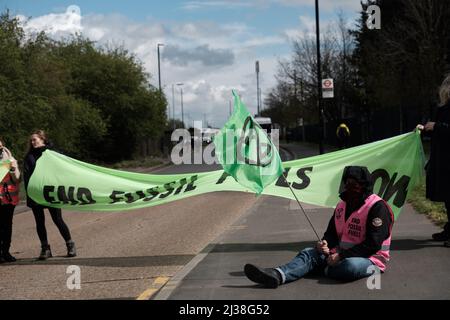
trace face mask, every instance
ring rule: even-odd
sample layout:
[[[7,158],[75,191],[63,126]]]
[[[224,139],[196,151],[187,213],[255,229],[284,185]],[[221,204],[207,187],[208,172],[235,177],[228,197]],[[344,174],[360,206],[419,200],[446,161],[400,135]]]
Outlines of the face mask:
[[[355,194],[362,194],[363,190],[362,186],[360,184],[352,182],[346,184],[345,189],[348,193]]]
[[[351,202],[356,201],[360,199],[363,193],[363,188],[360,184],[353,182],[347,182],[345,186],[345,190],[344,195],[345,199],[343,199],[347,202]]]

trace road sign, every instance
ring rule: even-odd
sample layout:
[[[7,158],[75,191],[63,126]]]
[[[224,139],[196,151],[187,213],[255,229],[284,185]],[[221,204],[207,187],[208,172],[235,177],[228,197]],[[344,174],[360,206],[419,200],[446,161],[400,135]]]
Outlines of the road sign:
[[[334,98],[334,80],[332,79],[323,79],[322,84],[323,97],[324,99],[329,98]]]

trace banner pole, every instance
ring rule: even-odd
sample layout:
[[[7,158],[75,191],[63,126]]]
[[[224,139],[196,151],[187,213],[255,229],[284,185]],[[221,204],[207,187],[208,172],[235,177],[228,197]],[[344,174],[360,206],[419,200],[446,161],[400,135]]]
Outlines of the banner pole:
[[[323,241],[322,240],[319,236],[315,228],[306,212],[300,202],[292,187],[285,177],[284,172],[282,175],[284,179],[284,180],[289,187],[297,202],[302,211],[310,225],[316,236],[319,242]]]

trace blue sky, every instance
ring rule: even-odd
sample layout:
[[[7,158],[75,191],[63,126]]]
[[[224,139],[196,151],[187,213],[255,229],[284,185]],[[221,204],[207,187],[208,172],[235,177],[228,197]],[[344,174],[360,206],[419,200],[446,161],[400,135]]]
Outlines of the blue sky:
[[[138,57],[152,76],[151,83],[158,85],[156,43],[165,43],[161,56],[162,83],[170,105],[170,116],[173,117],[172,97],[175,101],[175,117],[180,118],[178,89],[175,85],[175,96],[172,96],[172,84],[182,82],[184,86],[185,116],[186,121],[206,119],[214,126],[221,126],[227,119],[232,88],[237,89],[251,111],[256,112],[256,81],[254,73],[255,60],[261,61],[261,84],[264,97],[275,84],[275,75],[279,59],[288,58],[291,53],[291,43],[305,32],[310,33],[314,31],[314,0],[224,0],[204,1],[168,0],[164,1],[134,0],[129,1],[85,0],[58,1],[50,0],[0,0],[0,10],[8,9],[21,18],[27,31],[45,30],[56,39],[78,31],[101,44],[123,45]],[[321,12],[321,24],[324,28],[336,18],[339,9],[350,22],[358,18],[359,0],[320,0]]]

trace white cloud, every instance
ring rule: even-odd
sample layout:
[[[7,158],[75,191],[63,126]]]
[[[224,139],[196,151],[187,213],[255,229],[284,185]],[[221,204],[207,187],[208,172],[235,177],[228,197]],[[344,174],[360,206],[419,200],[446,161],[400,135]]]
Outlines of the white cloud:
[[[73,5],[69,6],[65,12],[60,14],[50,14],[28,20],[25,16],[18,16],[19,20],[23,22],[27,21],[25,31],[31,33],[40,31],[44,30],[51,35],[57,35],[67,33],[71,34],[83,31],[82,30],[81,19],[81,9],[77,6]]]
[[[186,2],[182,5],[182,9],[189,10],[195,10],[207,8],[223,8],[232,9],[246,7],[251,7],[253,3],[237,0],[230,0],[226,1],[190,1]]]
[[[251,8],[257,9],[260,8],[267,8],[272,5],[279,5],[291,7],[315,7],[315,0],[239,0],[217,1],[203,0],[205,1],[186,1],[181,7],[182,9],[191,11],[196,10],[209,9],[213,8],[228,9]],[[331,12],[340,9],[351,11],[359,11],[361,7],[360,4],[360,0],[319,0],[319,7],[321,11]]]
[[[269,36],[267,37],[257,37],[250,39],[246,41],[241,44],[245,47],[250,47],[269,46],[276,45],[280,44],[285,43],[285,39],[279,36]]]
[[[301,38],[316,38],[316,24],[315,19],[309,16],[304,15],[299,17],[299,24],[297,28],[292,28],[284,30],[283,34],[287,38],[289,42],[297,41]],[[328,20],[326,21],[322,21],[320,25],[320,29],[321,35],[326,32],[336,29],[336,21],[332,20]]]
[[[274,76],[277,65],[277,57],[263,57],[259,51],[260,48],[287,42],[280,36],[261,36],[243,23],[230,23],[221,25],[211,21],[180,23],[176,22],[164,23],[157,21],[135,22],[122,15],[116,14],[103,15],[99,14],[82,15],[75,7],[69,7],[64,13],[53,13],[29,19],[20,17],[25,24],[25,29],[28,33],[43,30],[55,38],[65,37],[77,32],[101,44],[123,45],[126,49],[135,54],[143,63],[147,71],[153,75],[151,81],[156,87],[158,82],[157,63],[157,44],[162,43],[166,45],[161,50],[161,66],[162,82],[172,114],[172,84],[184,82],[185,122],[191,124],[191,120],[202,120],[204,115],[213,126],[222,126],[227,119],[229,111],[229,103],[232,99],[231,89],[237,89],[252,112],[256,112],[256,80],[254,65],[256,60],[261,60],[261,91],[266,92],[275,85]],[[181,119],[180,108],[179,88],[175,86],[176,117]],[[184,62],[175,59],[178,53],[184,54]],[[178,48],[180,52],[173,52],[173,48]],[[169,54],[172,48],[172,60]]]
[[[358,11],[361,9],[360,0],[319,0],[319,9],[327,11],[334,11],[340,9],[351,11]],[[279,3],[283,5],[290,6],[306,6],[315,7],[315,0],[273,0],[274,3]]]

